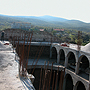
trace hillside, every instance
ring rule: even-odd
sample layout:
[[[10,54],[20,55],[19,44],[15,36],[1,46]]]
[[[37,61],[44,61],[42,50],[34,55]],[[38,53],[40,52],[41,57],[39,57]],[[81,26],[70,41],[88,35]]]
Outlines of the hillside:
[[[0,30],[6,29],[7,28],[11,28],[11,23],[14,22],[19,22],[19,20],[15,20],[17,19],[12,18],[9,16],[4,15],[0,15]]]
[[[32,25],[39,26],[49,27],[56,28],[60,28],[71,29],[78,30],[86,32],[90,32],[90,23],[86,23],[78,20],[69,20],[62,18],[50,16],[47,15],[43,16],[37,16],[39,17],[33,16],[14,16],[0,15],[0,29],[10,28],[12,22],[28,22],[32,24]]]

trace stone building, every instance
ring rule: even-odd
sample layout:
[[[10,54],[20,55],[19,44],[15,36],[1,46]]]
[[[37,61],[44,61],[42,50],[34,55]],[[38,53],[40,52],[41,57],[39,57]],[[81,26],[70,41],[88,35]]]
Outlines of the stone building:
[[[11,24],[11,28],[16,29],[22,29],[29,30],[31,27],[31,23],[24,22],[26,23],[20,22],[14,22]]]

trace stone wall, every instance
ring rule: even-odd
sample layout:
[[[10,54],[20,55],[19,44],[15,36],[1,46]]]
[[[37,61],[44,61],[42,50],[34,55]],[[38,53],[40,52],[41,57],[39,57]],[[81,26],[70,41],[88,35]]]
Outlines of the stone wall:
[[[24,40],[24,34],[25,36],[25,40],[28,40],[29,34],[31,37],[32,32],[33,33],[32,40],[33,42],[37,41],[35,42],[60,42],[60,39],[55,36],[54,37],[51,33],[44,31],[40,32],[42,31],[36,31],[38,32],[32,31],[34,32],[24,30],[18,29],[7,29],[3,30],[5,33],[5,40],[13,39],[13,37],[17,38],[17,41],[19,36],[19,40]],[[1,30],[0,33],[2,32]],[[1,38],[1,33],[0,36]]]

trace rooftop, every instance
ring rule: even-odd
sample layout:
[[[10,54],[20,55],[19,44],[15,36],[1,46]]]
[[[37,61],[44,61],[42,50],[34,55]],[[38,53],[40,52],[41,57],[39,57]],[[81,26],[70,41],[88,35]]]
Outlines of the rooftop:
[[[56,31],[64,31],[64,29],[53,29]]]

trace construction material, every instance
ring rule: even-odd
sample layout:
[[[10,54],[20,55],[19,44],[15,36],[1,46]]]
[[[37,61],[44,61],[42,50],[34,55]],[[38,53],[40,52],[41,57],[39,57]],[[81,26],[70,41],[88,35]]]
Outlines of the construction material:
[[[64,75],[64,71],[61,70],[60,80],[58,80],[59,78],[59,73],[60,75],[59,70],[59,66],[56,73],[56,71],[53,71],[53,62],[51,66],[49,66],[49,61],[48,61],[47,65],[45,61],[44,68],[44,70],[42,65],[40,75],[39,88],[37,89],[42,90],[52,90],[50,89],[55,90],[60,90],[58,89],[62,90]],[[32,40],[33,33],[32,32],[30,36],[30,32],[27,39],[26,38],[26,34],[22,34],[22,36],[20,37],[15,36],[12,42],[13,42],[13,45],[17,44],[16,45],[16,50],[20,59],[19,62],[19,75],[22,76],[27,76],[27,71],[28,61],[30,53],[31,40]],[[32,71],[32,76],[34,73],[35,69],[40,57],[42,54],[44,50],[45,46],[41,46],[40,44],[39,48],[38,48],[32,64],[30,69],[30,74],[31,72],[32,66],[35,66],[34,67]],[[51,37],[51,45],[53,41],[52,40],[52,34]],[[20,40],[23,40],[23,43],[20,43]],[[36,63],[35,60],[36,58],[37,57]],[[35,61],[35,63],[35,65],[32,65],[34,64]],[[38,54],[38,58],[37,56]],[[28,43],[25,43],[26,42]]]

